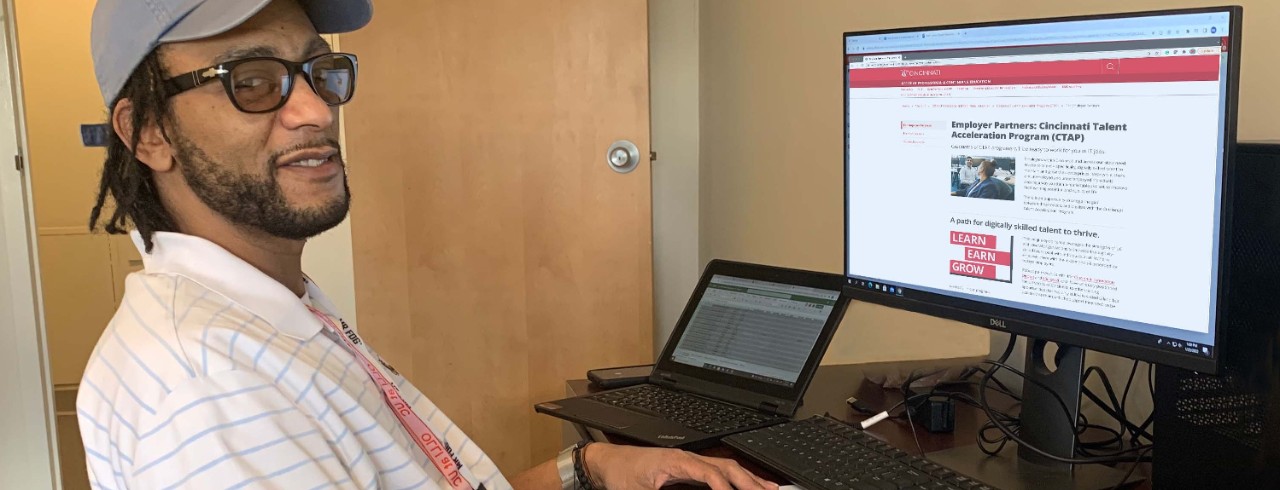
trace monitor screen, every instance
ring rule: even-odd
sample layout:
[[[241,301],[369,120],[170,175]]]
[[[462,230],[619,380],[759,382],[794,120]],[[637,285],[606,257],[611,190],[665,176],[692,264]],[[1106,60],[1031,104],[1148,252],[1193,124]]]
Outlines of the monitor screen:
[[[991,317],[970,322],[1090,348],[1193,368],[1212,363],[1219,315],[1228,148],[1224,143],[1234,138],[1235,54],[1230,11],[1204,10],[856,33],[844,35],[844,80],[846,127],[846,276],[862,298],[924,311],[965,311]]]
[[[787,387],[794,387],[829,318],[835,311],[840,292],[759,280],[732,277],[718,274],[711,278],[671,355],[674,362]]]

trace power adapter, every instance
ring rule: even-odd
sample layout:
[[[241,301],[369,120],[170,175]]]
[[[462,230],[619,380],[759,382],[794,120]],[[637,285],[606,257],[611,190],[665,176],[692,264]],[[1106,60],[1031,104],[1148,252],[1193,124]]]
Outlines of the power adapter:
[[[930,433],[950,433],[954,431],[955,425],[955,402],[949,398],[939,400],[927,399],[917,403],[908,404],[906,414],[915,424],[920,426]]]
[[[928,399],[917,403],[908,404],[905,414],[910,417],[913,423],[921,426],[930,433],[950,433],[954,431],[955,425],[955,402],[949,398],[939,400]],[[860,427],[865,430],[889,417],[888,411],[883,411],[859,423]]]

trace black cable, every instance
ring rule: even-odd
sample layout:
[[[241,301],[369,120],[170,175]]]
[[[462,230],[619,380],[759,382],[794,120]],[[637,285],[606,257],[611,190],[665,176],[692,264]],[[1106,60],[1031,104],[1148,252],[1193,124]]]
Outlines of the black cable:
[[[1113,490],[1118,490],[1124,487],[1125,483],[1132,475],[1136,469],[1142,462],[1145,452],[1150,450],[1151,446],[1147,446],[1144,450],[1139,452],[1137,457],[1133,461],[1132,465],[1126,473],[1113,488]]]
[[[940,386],[936,386],[927,393],[912,394],[906,397],[900,402],[890,407],[884,412],[889,413],[901,406],[914,403],[919,400],[937,397],[955,400],[977,408],[981,408],[981,404],[969,394],[961,392],[939,391]],[[913,422],[913,418],[909,416],[908,410],[904,408],[903,412],[895,416],[906,418],[918,448],[922,456],[925,454],[921,445]],[[1017,418],[1008,414],[992,409],[994,413],[1007,422],[1017,423]],[[1019,401],[1017,395],[1010,392],[1002,392],[997,389],[995,391],[1003,393]],[[990,441],[1001,445],[994,451],[997,452],[1004,447],[1004,441]],[[989,451],[980,444],[984,452]],[[914,382],[913,378],[908,382]],[[995,454],[993,451],[987,454]],[[969,382],[975,384],[978,382]]]
[[[1154,364],[1149,362],[1148,363],[1148,373],[1147,377],[1150,396],[1154,407],[1156,399],[1154,391]],[[1150,413],[1145,421],[1140,426],[1141,429],[1145,430],[1153,424],[1155,414],[1154,410]],[[1155,442],[1153,438],[1147,437],[1151,442]]]
[[[1082,380],[1082,385],[1087,382],[1090,376],[1096,373],[1098,376],[1106,394],[1111,403],[1110,404],[1111,407],[1118,407],[1120,403],[1119,399],[1116,397],[1115,390],[1107,374],[1099,366],[1090,366],[1085,371]],[[1088,390],[1087,386],[1084,386],[1084,390]]]
[[[1017,335],[1009,334],[1009,339],[1005,348],[997,360],[998,362],[1005,363],[1011,355],[1016,345]],[[970,366],[957,378],[961,380],[966,380],[978,372],[982,372],[985,373],[985,371],[975,366]],[[1007,388],[997,380],[997,384],[1006,389]]]
[[[1124,399],[1116,399],[1114,388],[1105,372],[1099,366],[1091,366],[1086,369],[1082,383],[1082,393],[1091,400],[1100,408],[1118,422],[1125,433],[1129,435],[1132,443],[1136,446],[1142,437],[1154,442],[1153,436],[1146,430],[1149,425],[1144,422],[1143,426],[1136,425],[1128,419],[1127,414],[1121,407],[1125,405]],[[1089,388],[1083,385],[1091,375],[1096,373],[1111,403],[1107,404],[1103,401]],[[1130,381],[1126,385],[1125,398],[1132,383],[1132,377],[1136,370],[1136,360],[1135,369],[1131,371]]]
[[[913,395],[911,396],[905,396],[903,401],[907,415],[906,419],[911,430],[915,442],[922,458],[926,456],[918,438],[916,429],[914,425],[914,413],[916,412],[908,400],[916,397]],[[910,385],[919,379],[914,370],[905,381],[903,385],[904,394],[914,394]]]
[[[1001,452],[1010,439],[1023,444],[1016,436],[1020,431],[1019,418],[999,411],[965,393],[941,391],[937,385],[930,392],[910,395],[885,411],[891,412],[901,406],[921,400],[936,397],[951,399],[982,409],[987,412],[989,419],[995,418],[1001,421],[1000,425],[989,421],[979,430],[976,438],[980,449],[991,456]],[[1090,428],[1109,433],[1110,437],[1100,441],[1076,441],[1080,452],[1090,458],[1076,463],[1095,462],[1123,462],[1131,459],[1116,459],[1119,455],[1144,450],[1150,446],[1142,446],[1105,454],[1095,454],[1094,450],[1123,446],[1123,433],[1112,428],[1089,423],[1082,413],[1076,423],[1078,437]],[[1057,393],[1041,383],[1026,377],[1027,375],[1003,363],[998,364],[994,361],[984,361],[995,366],[990,370],[978,369],[986,375],[981,381],[963,384],[978,384],[983,400],[988,390],[1004,394],[1017,401],[1021,401],[1020,397],[1008,390],[997,389],[990,384],[994,379],[995,370],[1005,368],[1050,392],[1057,399],[1065,414],[1070,414],[1066,404]],[[912,421],[908,416],[908,421],[919,450],[923,451]],[[904,385],[910,393],[910,383],[914,383],[918,378],[914,372]],[[987,435],[992,429],[1000,429],[1003,437],[992,437]],[[1097,370],[1105,385],[1110,385],[1101,369]],[[1112,388],[1109,396],[1119,405]],[[1108,405],[1097,398],[1093,400],[1103,406]],[[906,409],[898,417],[907,416]],[[1008,432],[1012,432],[1013,438],[1009,437]],[[1114,416],[1115,410],[1108,413]]]
[[[906,419],[911,431],[921,457],[924,458],[925,454],[918,438],[915,426],[913,421],[914,417],[908,416]]]
[[[989,407],[986,398],[987,384],[994,376],[998,369],[1005,369],[1017,375],[1041,388],[1053,396],[1063,410],[1064,416],[1068,418],[1068,422],[1073,428],[1076,424],[1077,420],[1073,420],[1070,409],[1062,397],[1054,390],[1046,384],[1029,376],[1023,372],[1006,364],[995,361],[985,360],[981,362],[992,364],[996,367],[988,371],[979,384],[980,401],[984,407]]]
[[[1144,437],[1150,440],[1154,440],[1151,434],[1146,430],[1146,426],[1141,426],[1135,425],[1130,421],[1122,416],[1115,408],[1107,404],[1102,400],[1087,387],[1082,390],[1083,394],[1097,405],[1102,410],[1120,423],[1125,433],[1130,435],[1134,440],[1138,436]]]
[[[1155,398],[1154,387],[1154,364],[1149,362],[1148,363],[1148,377],[1147,375],[1149,392],[1152,400],[1156,399]]]
[[[1123,447],[1123,440],[1119,438],[1120,433],[1114,429],[1107,427],[1089,423],[1084,415],[1080,414],[1076,432],[1077,437],[1081,435],[1089,428],[1095,428],[1112,434],[1111,440],[1082,442],[1078,438],[1076,442],[1078,452],[1084,455],[1102,458],[1113,458],[1119,455],[1125,454],[1142,449],[1150,446],[1140,446],[1136,445],[1132,448],[1104,454],[1096,454],[1089,449],[1111,445],[1115,445]],[[989,430],[996,427],[989,422],[984,426],[984,430]],[[1012,431],[1016,434],[1021,433],[1015,427]],[[988,438],[988,442],[995,442],[993,441]],[[1017,374],[1025,376],[1022,372]]]
[[[1085,422],[1077,430],[1078,435],[1089,429],[1095,429],[1110,433],[1111,438],[1101,441],[1079,441],[1077,450],[1081,455],[1095,457],[1113,457],[1147,447],[1133,448],[1112,453],[1097,453],[1092,450],[1113,446],[1122,446],[1122,439],[1119,432],[1112,428]],[[977,440],[980,450],[989,455],[996,456],[1004,447],[1009,439],[1002,434],[998,437],[991,437],[986,434],[996,428],[991,422],[987,422],[979,430]],[[1007,427],[1015,433],[1019,433],[1018,421],[1016,417],[1011,417],[1006,414],[1002,416],[1009,418],[1012,425]],[[987,446],[991,444],[996,444],[995,449]]]
[[[986,394],[990,380],[999,369],[1006,369],[1052,394],[1064,410],[1064,414],[1070,419],[1070,411],[1060,395],[1040,381],[1030,377],[1024,373],[1007,365],[988,360],[983,363],[993,364],[995,368],[989,370],[980,382],[979,397],[983,410],[987,413],[990,422],[1007,437],[1023,447],[1054,461],[1070,464],[1096,464],[1113,463],[1130,461],[1130,458],[1111,456],[1104,457],[1066,458],[1050,453],[1027,443],[1006,426],[1003,422],[999,421],[991,408],[987,399]],[[1071,420],[1072,426],[1075,427],[1075,420]]]
[[[1146,435],[1146,429],[1152,425],[1154,421],[1154,409],[1143,422],[1138,428],[1144,430],[1144,435],[1149,441],[1154,442],[1154,438],[1150,435]]]
[[[981,408],[980,404],[971,395],[961,392],[939,391],[940,386],[935,386],[930,392],[914,394],[884,410],[886,412],[891,412],[907,403],[916,401],[917,399],[935,396],[944,396],[950,398],[957,398],[962,397],[967,398],[967,404],[976,408]],[[993,391],[1003,394],[1020,403],[1022,397],[1010,391],[994,387],[988,387]],[[960,383],[950,383],[949,386],[961,384],[966,385],[978,385],[979,381],[967,381]],[[905,414],[904,412],[897,416],[901,416]]]
[[[1090,429],[1107,433],[1109,438],[1098,441],[1085,441],[1081,440],[1077,443],[1082,449],[1086,449],[1108,448],[1114,446],[1123,446],[1123,434],[1119,431],[1113,428],[1097,424],[1082,424],[1077,434],[1078,436],[1083,434]]]
[[[997,378],[993,378],[992,381],[994,383],[1000,388],[1008,392],[1012,392],[1012,390],[1005,385],[1002,381]],[[974,373],[981,373],[985,375],[987,370],[980,368],[973,368]],[[971,383],[976,384],[976,382],[963,381],[966,383]]]
[[[1139,361],[1135,359],[1132,364],[1131,371],[1127,380],[1123,394],[1120,401],[1119,409],[1119,413],[1127,419],[1127,398],[1135,376],[1138,367]]]
[[[894,410],[900,406],[904,406],[904,412],[899,415],[904,415],[909,426],[921,457],[925,457],[925,453],[921,444],[918,438],[918,433],[914,425],[913,406],[917,400],[926,400],[931,397],[942,395],[937,390],[936,384],[928,393],[917,394],[912,391],[911,385],[920,378],[916,371],[912,371],[908,376],[902,385],[904,396],[902,401],[892,406],[883,412],[887,414]]]
[[[997,456],[1003,449],[1010,439],[1003,436],[997,439],[990,439],[985,436],[986,431],[996,428],[993,423],[987,421],[978,432],[978,446],[981,451],[990,456]],[[993,449],[988,447],[983,443],[994,444],[999,444]]]
[[[1017,336],[1013,334],[1009,334],[1009,340],[1001,356],[997,360],[998,362],[1003,363],[1007,362],[1013,351],[1015,347]]]

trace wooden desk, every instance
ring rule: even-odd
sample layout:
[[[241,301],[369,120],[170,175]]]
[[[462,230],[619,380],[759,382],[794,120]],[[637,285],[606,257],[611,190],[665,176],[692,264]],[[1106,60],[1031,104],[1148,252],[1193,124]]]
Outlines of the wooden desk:
[[[809,388],[796,418],[801,419],[826,414],[850,423],[858,422],[870,417],[851,409],[844,401],[853,395],[874,409],[882,410],[902,401],[902,392],[895,389],[885,390],[867,378],[878,379],[887,374],[904,373],[916,370],[927,372],[940,366],[938,361],[896,362],[821,366]],[[977,429],[988,420],[982,410],[957,402],[955,430],[951,433],[939,434],[930,433],[916,426],[920,446],[927,453],[976,443]],[[910,428],[902,419],[886,419],[866,431],[901,449],[916,454],[918,450]],[[734,459],[758,474],[775,482],[785,483],[780,477],[751,464],[726,447],[718,446],[701,452],[702,454]],[[568,380],[567,387],[570,397],[597,391],[586,380]],[[1007,397],[993,391],[987,395],[994,409],[1009,410],[1017,404]],[[588,431],[579,429],[579,434],[591,439],[626,444],[626,441],[610,438],[594,430]],[[1143,464],[1134,473],[1148,477],[1137,489],[1149,489],[1150,464]],[[1016,445],[1010,444],[1003,450],[1010,453],[1016,450]],[[1121,465],[1121,469],[1127,470],[1129,466]]]

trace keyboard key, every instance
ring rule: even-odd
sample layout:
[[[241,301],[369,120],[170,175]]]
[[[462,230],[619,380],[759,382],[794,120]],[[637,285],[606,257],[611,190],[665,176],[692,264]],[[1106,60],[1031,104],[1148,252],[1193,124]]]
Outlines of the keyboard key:
[[[864,480],[868,484],[880,490],[899,490],[899,486],[887,480],[884,480],[877,477],[873,477],[868,479]]]
[[[913,484],[919,485],[933,481],[933,478],[915,470],[908,470],[903,472],[903,476],[911,480]]]

